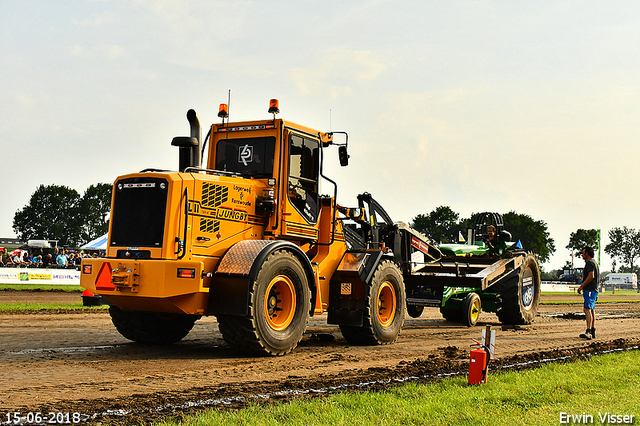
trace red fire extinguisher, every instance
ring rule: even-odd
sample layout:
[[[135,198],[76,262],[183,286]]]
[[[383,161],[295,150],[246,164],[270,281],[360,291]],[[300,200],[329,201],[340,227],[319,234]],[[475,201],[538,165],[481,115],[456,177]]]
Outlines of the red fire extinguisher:
[[[470,360],[468,380],[468,384],[477,385],[486,383],[487,379],[487,374],[490,357],[490,352],[488,347],[480,344],[481,343],[473,339],[479,347],[471,351]]]

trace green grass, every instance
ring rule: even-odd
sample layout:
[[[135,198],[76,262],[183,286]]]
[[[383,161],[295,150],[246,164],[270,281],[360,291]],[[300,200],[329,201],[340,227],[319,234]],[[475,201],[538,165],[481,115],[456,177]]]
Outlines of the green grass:
[[[550,296],[562,296],[573,295],[580,296],[575,292],[541,292],[541,295]],[[640,294],[635,290],[616,290],[615,295],[622,295],[627,296],[636,295],[640,297]],[[605,292],[600,292],[599,295],[613,295],[612,291],[607,291]]]
[[[5,311],[30,311],[53,310],[63,309],[67,310],[72,309],[81,309],[85,308],[89,309],[105,309],[109,307],[107,305],[90,307],[84,307],[82,302],[80,301],[76,303],[0,303],[0,312]]]
[[[597,356],[588,360],[565,364],[552,364],[531,370],[490,375],[487,384],[482,386],[468,386],[466,376],[429,384],[407,384],[382,392],[346,392],[319,399],[268,406],[253,405],[240,411],[222,411],[211,409],[183,419],[181,424],[190,425],[372,425],[534,425],[560,425],[560,412],[575,415],[589,414],[593,416],[593,424],[600,424],[599,413],[635,415],[633,424],[640,424],[640,399],[638,395],[638,381],[640,377],[640,351],[635,351]],[[169,426],[177,423],[163,422],[159,425]]]
[[[78,303],[0,303],[0,311],[36,311],[47,310],[70,309],[84,309],[80,295],[83,290],[79,285],[56,285],[34,284],[0,284],[0,291],[4,290],[27,291],[39,291],[43,292],[54,291],[60,291],[72,293],[78,293]]]
[[[565,296],[572,295],[576,298],[569,300],[541,300],[540,305],[565,305],[582,304],[583,302],[582,296],[574,292],[569,293],[567,292],[541,292],[541,295],[549,297],[558,296]],[[638,302],[640,299],[640,294],[634,290],[617,290],[614,295],[611,291],[604,292],[600,292],[599,296],[605,295],[610,296],[638,296],[632,299],[610,299],[604,300],[600,299],[596,302],[597,304],[612,303],[625,303]]]
[[[69,292],[82,292],[84,289],[78,285],[57,285],[35,284],[0,284],[0,290],[32,291],[56,291],[54,290]]]
[[[572,294],[575,295],[577,294],[574,292],[551,292],[541,291],[541,295],[548,296],[564,296]]]
[[[617,290],[616,289],[615,294],[611,291],[608,291],[600,292],[599,295],[624,295],[628,296],[631,295],[639,296],[640,298],[640,293],[637,292],[637,290]]]
[[[560,300],[540,301],[539,304],[542,305],[583,305],[583,300],[584,299],[580,298],[575,300]],[[598,305],[612,303],[637,303],[640,299],[633,300],[629,299],[617,299],[597,300],[596,303]]]

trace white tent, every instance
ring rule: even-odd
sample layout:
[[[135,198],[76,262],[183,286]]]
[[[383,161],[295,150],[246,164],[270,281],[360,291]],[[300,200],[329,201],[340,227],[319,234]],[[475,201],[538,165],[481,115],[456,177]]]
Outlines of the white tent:
[[[81,249],[86,250],[106,250],[107,246],[107,244],[108,234],[104,234],[106,235],[101,236],[82,246]]]

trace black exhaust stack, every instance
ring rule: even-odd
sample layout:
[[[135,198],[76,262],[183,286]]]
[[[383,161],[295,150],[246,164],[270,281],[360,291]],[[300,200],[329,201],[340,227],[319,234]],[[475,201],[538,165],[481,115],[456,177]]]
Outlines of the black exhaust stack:
[[[191,137],[174,137],[170,145],[179,147],[179,171],[183,172],[190,167],[200,167],[201,165],[200,147],[201,135],[201,128],[199,120],[196,113],[192,108],[187,113],[187,118],[190,124],[191,133]]]

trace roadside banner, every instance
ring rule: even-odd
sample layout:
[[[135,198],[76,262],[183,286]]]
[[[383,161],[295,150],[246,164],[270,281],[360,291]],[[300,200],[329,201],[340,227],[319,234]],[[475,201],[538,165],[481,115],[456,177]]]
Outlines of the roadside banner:
[[[0,268],[0,284],[31,284],[76,285],[80,285],[80,271],[73,269],[52,269],[30,268]]]
[[[549,282],[542,282],[541,285],[541,291],[552,292],[568,292],[572,291],[570,286],[566,284],[561,283]]]

